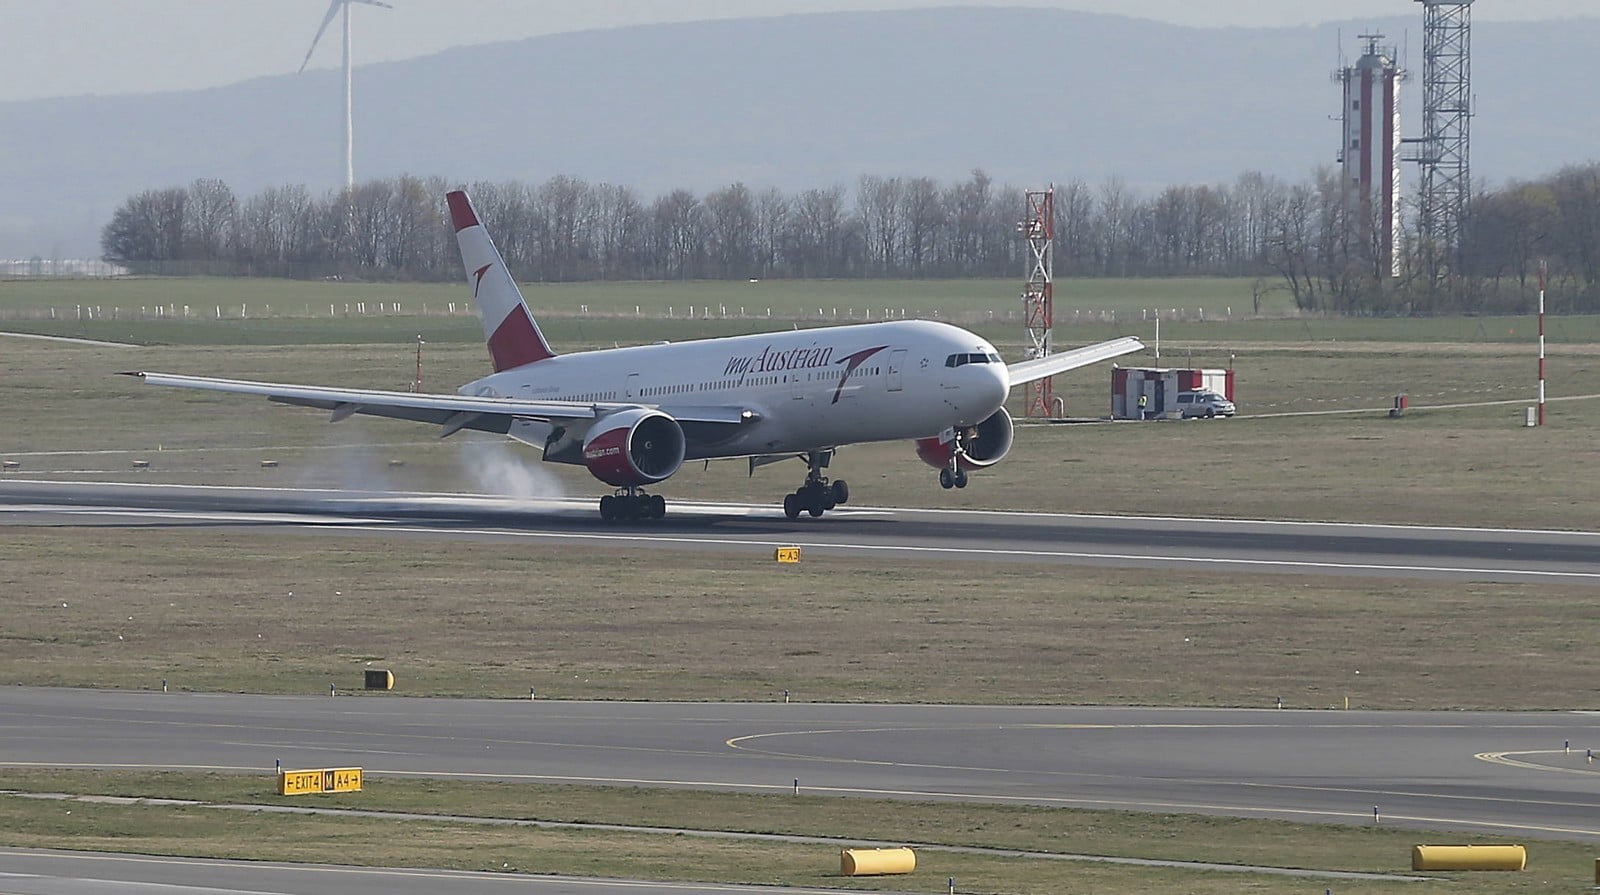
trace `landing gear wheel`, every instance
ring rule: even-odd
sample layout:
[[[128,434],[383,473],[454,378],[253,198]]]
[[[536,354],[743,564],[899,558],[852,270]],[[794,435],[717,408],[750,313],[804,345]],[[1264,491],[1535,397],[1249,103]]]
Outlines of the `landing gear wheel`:
[[[800,497],[807,512],[814,518],[819,518],[828,510],[833,508],[830,490],[813,483],[807,485],[802,491]]]
[[[847,484],[842,480],[830,482],[824,472],[832,458],[833,450],[827,449],[802,455],[802,459],[806,459],[809,467],[805,482],[794,492],[784,497],[784,513],[790,520],[797,519],[803,511],[815,519],[848,500],[849,493]]]
[[[635,488],[627,488],[626,492],[602,496],[599,502],[600,515],[603,520],[609,522],[619,521],[624,522],[664,518],[666,510],[666,502],[662,496],[642,494]]]
[[[940,470],[939,476],[939,480],[941,487],[948,490],[954,487],[954,477],[948,468]]]
[[[968,477],[967,472],[963,469],[957,468],[953,475],[953,482],[955,487],[959,489],[965,488],[968,483]]]

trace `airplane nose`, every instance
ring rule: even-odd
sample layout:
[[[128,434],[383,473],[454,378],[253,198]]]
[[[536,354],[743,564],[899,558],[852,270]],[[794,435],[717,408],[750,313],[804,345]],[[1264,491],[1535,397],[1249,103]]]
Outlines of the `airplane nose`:
[[[992,369],[996,406],[1003,406],[1008,399],[1010,386],[1009,372],[1005,364],[996,364]]]
[[[989,364],[987,365],[972,365],[973,370],[979,371],[978,381],[975,385],[976,391],[984,405],[997,409],[1006,403],[1009,392],[1009,375],[1005,364]]]

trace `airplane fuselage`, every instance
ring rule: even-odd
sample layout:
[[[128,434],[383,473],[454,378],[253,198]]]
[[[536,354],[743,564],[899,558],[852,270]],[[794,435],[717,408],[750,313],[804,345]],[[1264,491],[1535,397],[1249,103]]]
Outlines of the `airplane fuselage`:
[[[926,438],[953,427],[976,425],[1004,405],[1009,389],[1006,367],[991,343],[959,327],[931,321],[897,321],[620,348],[561,355],[487,376],[457,390],[462,395],[599,403],[626,403],[658,408],[669,414],[693,408],[744,408],[749,422],[701,434],[687,425],[687,459],[801,452],[849,443]],[[548,448],[552,425],[531,421],[511,427],[513,437]],[[581,463],[557,450],[546,459]]]

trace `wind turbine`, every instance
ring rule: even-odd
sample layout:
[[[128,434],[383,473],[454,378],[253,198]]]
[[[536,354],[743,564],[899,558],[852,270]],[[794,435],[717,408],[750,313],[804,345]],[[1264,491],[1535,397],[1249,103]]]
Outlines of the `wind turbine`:
[[[355,3],[393,9],[391,5],[380,0],[332,0],[325,16],[298,71],[303,72],[322,36],[337,13],[343,11],[343,68],[345,88],[345,124],[346,180],[347,191],[354,188],[353,158],[353,123],[350,7]]]

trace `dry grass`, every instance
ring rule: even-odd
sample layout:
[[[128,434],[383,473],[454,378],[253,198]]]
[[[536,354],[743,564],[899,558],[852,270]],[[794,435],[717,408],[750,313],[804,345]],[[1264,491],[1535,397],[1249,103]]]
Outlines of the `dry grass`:
[[[524,696],[530,686],[549,698],[766,700],[790,690],[798,700],[1267,706],[1280,696],[1291,706],[1389,708],[1587,708],[1596,705],[1600,632],[1588,623],[1587,589],[1335,578],[1163,574],[1107,569],[940,563],[925,566],[814,558],[792,568],[708,553],[659,551],[636,555],[560,547],[204,531],[10,528],[0,550],[0,682],[55,685],[182,689],[306,693],[358,687],[367,662],[391,667],[406,694]]]
[[[355,864],[824,887],[925,890],[955,876],[961,890],[1026,895],[1061,892],[1301,893],[1328,886],[1338,891],[1408,892],[1416,883],[1327,880],[948,853],[920,848],[916,874],[891,880],[839,877],[836,846],[743,839],[721,840],[589,830],[488,827],[451,821],[450,815],[627,824],[679,829],[788,834],[868,841],[966,845],[1052,854],[1092,854],[1153,859],[1405,874],[1417,833],[1389,828],[1289,824],[1237,819],[976,805],[850,800],[846,811],[838,799],[597,788],[370,779],[365,793],[327,797],[278,799],[261,779],[208,775],[41,771],[7,771],[0,784],[15,790],[192,799],[215,804],[283,804],[437,814],[437,821],[259,815],[209,809],[46,802],[0,796],[0,844]],[[1528,891],[1586,881],[1591,866],[1588,846],[1542,841],[1531,846],[1530,870],[1521,874],[1444,874],[1463,893]]]

